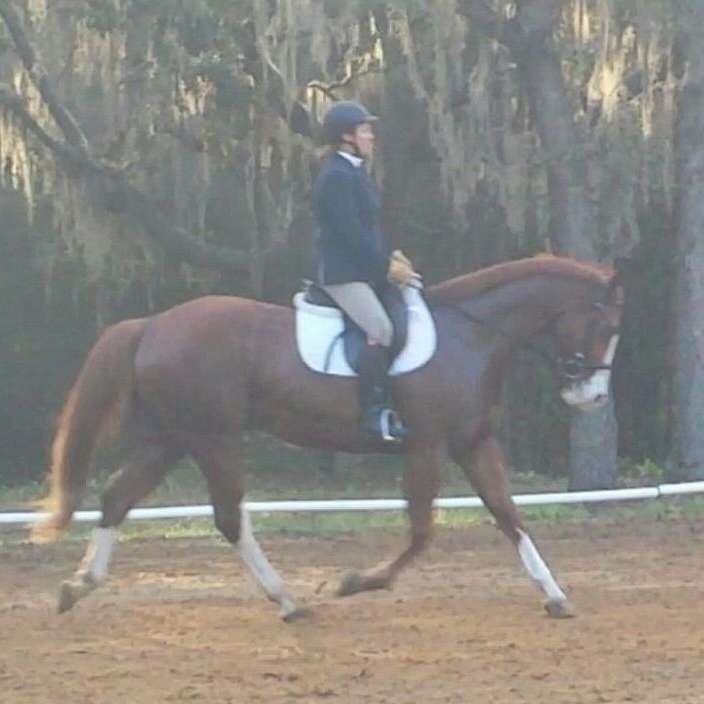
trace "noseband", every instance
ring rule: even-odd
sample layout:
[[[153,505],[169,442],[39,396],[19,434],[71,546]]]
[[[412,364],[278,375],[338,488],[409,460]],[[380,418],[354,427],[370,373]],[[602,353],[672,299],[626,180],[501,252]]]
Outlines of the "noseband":
[[[585,354],[578,352],[569,358],[557,357],[555,361],[557,365],[559,375],[564,378],[571,381],[575,381],[584,375],[585,372],[593,372],[599,370],[605,370],[612,371],[612,364],[606,364],[590,365],[586,363]]]

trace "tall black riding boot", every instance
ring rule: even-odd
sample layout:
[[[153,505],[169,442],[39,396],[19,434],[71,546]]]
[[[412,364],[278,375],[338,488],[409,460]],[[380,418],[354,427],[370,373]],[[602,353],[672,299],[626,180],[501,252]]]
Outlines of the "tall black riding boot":
[[[389,365],[388,350],[380,345],[366,345],[360,356],[359,363],[359,395],[362,412],[361,419],[361,425],[364,431],[380,438],[386,442],[399,443],[408,435],[408,431],[402,424],[397,414],[390,408],[387,373]]]

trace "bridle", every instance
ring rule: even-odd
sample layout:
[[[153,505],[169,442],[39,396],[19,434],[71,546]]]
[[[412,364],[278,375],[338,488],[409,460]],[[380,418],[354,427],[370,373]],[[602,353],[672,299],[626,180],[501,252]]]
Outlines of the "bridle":
[[[540,358],[557,371],[558,376],[569,382],[575,382],[587,374],[602,370],[612,372],[613,364],[588,364],[584,352],[577,352],[569,357],[555,356],[528,339],[519,343],[519,347],[526,349]],[[442,307],[447,308],[459,314],[468,321],[481,325],[495,333],[512,340],[510,335],[498,325],[474,315],[459,305],[449,304],[443,304]],[[562,316],[567,314],[569,310],[563,309],[555,313],[548,321],[544,329],[548,330],[552,328]],[[601,311],[605,311],[606,305],[598,302],[590,302],[591,307]],[[619,330],[612,327],[612,334],[617,334]],[[587,338],[584,343],[591,342]]]

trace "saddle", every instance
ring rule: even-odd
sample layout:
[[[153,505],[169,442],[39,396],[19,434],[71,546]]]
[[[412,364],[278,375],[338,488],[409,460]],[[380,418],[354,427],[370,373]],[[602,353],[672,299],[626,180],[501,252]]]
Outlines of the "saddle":
[[[294,296],[294,305],[296,312],[296,335],[299,354],[309,368],[320,373],[342,376],[357,376],[359,353],[366,343],[366,333],[338,308],[334,301],[317,285],[307,282],[305,289]],[[389,372],[392,376],[407,373],[424,365],[434,355],[436,344],[436,334],[434,322],[420,290],[410,287],[387,286],[380,299],[392,321],[394,332],[390,353],[392,361]]]

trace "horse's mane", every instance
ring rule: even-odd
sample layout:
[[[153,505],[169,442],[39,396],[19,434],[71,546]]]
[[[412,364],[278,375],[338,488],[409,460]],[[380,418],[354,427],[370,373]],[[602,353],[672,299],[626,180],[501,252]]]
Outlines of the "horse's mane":
[[[441,282],[427,289],[426,298],[430,304],[442,304],[453,303],[473,297],[506,283],[518,281],[531,276],[543,274],[580,279],[584,281],[607,286],[614,273],[613,269],[607,266],[591,264],[573,259],[546,254],[541,254],[533,257],[497,264],[481,270]]]

